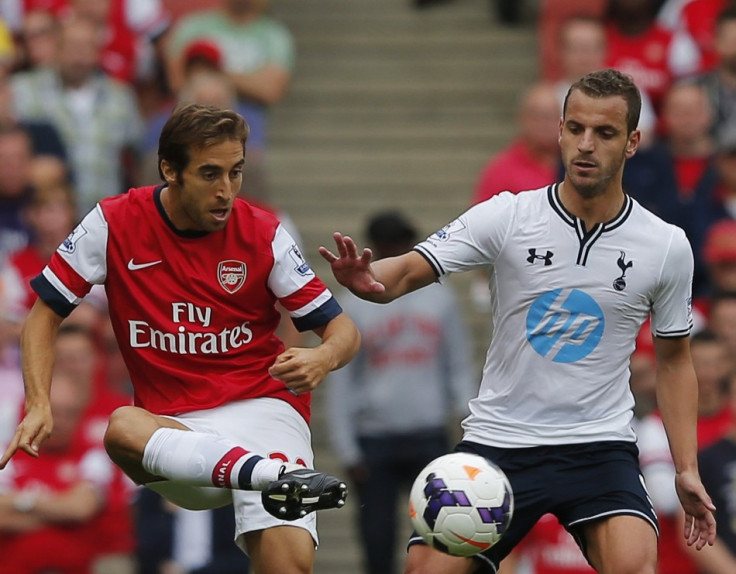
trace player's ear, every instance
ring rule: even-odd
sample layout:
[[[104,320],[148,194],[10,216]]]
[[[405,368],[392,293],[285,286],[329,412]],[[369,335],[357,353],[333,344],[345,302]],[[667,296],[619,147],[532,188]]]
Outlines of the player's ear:
[[[635,130],[630,133],[626,146],[625,151],[625,156],[627,160],[634,156],[639,146],[641,138],[641,133],[639,130]]]
[[[177,178],[176,175],[176,171],[170,163],[166,160],[161,160],[160,165],[160,170],[164,180],[169,184],[171,184],[175,182]]]

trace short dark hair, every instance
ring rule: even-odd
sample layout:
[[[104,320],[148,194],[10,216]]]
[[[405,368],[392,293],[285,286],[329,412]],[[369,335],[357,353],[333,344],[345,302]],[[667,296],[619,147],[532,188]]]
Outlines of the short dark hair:
[[[572,92],[577,90],[590,97],[597,98],[620,96],[627,102],[627,128],[629,133],[637,129],[641,107],[641,95],[632,78],[628,75],[611,68],[592,72],[580,78],[570,87],[565,98],[563,109],[563,118],[566,112],[568,100]]]
[[[249,127],[244,118],[237,112],[212,106],[190,103],[185,103],[177,106],[164,126],[159,139],[158,155],[159,175],[163,181],[164,177],[160,164],[164,160],[174,168],[178,181],[190,160],[190,150],[200,149],[229,140],[241,141],[244,150],[249,133]]]

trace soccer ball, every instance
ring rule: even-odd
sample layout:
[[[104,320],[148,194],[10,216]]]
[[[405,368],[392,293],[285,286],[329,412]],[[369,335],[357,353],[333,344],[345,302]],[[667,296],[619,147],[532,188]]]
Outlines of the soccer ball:
[[[498,467],[479,455],[458,452],[442,456],[432,461],[419,473],[411,489],[409,507],[412,526],[428,545],[448,554],[467,557],[485,551],[498,542],[508,527],[513,513],[513,494],[507,477]]]

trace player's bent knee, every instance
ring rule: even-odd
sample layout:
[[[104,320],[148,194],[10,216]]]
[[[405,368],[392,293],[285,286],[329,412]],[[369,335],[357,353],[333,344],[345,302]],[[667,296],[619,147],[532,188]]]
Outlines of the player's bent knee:
[[[110,457],[114,460],[125,454],[141,453],[145,443],[157,427],[153,418],[145,411],[136,407],[128,406],[118,407],[110,416],[104,439],[104,445]]]

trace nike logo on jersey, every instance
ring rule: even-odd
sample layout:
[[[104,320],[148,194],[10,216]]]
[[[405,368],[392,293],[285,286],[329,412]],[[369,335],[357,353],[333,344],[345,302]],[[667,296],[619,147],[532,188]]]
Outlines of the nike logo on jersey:
[[[127,263],[127,268],[132,271],[137,270],[143,269],[154,266],[158,264],[162,263],[162,260],[153,261],[153,262],[142,263],[138,264],[134,263],[134,259],[132,259]]]

